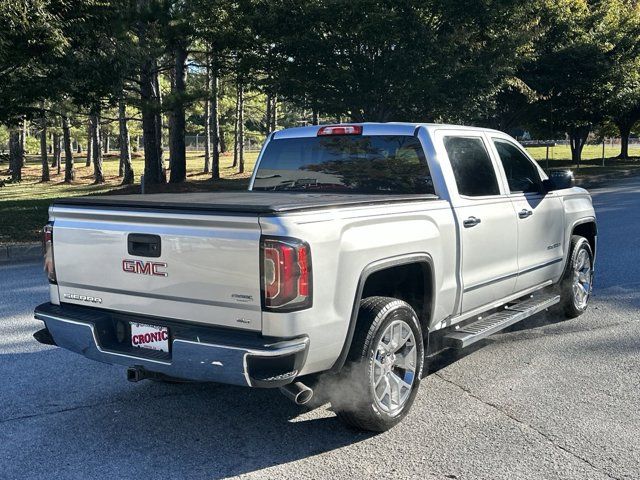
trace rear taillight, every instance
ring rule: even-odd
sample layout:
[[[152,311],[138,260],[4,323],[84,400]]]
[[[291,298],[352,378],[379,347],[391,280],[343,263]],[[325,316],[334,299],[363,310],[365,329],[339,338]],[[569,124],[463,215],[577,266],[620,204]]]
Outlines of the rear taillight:
[[[44,269],[47,274],[50,283],[56,283],[56,277],[54,260],[53,243],[53,224],[49,223],[43,227],[43,245],[44,265]]]
[[[308,244],[296,239],[281,237],[261,237],[261,254],[263,305],[266,310],[288,311],[309,308],[312,304],[312,287],[311,256]]]
[[[328,126],[322,127],[317,131],[317,136],[342,135],[362,135],[362,125],[338,125],[336,126]]]

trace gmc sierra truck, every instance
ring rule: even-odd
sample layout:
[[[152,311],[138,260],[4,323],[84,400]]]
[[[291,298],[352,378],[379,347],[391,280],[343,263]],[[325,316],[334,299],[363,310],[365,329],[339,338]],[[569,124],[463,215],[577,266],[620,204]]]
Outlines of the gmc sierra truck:
[[[120,195],[60,199],[49,208],[50,222],[44,227],[45,267],[50,285],[50,301],[37,307],[34,315],[46,325],[34,337],[98,361],[126,366],[129,380],[209,381],[252,387],[277,387],[300,405],[312,399],[313,387],[328,379],[340,387],[330,389],[329,398],[339,418],[358,428],[382,432],[398,423],[409,412],[425,370],[425,360],[445,349],[463,348],[551,306],[560,316],[575,317],[585,311],[591,294],[597,234],[594,210],[588,191],[574,186],[570,171],[547,175],[514,139],[496,130],[435,124],[363,123],[284,129],[269,136],[259,156],[247,191],[176,194]]]

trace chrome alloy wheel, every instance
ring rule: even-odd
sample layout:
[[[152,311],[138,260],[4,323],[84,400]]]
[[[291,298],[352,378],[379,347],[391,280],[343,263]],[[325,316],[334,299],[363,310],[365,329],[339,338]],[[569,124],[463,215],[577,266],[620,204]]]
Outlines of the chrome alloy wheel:
[[[573,283],[572,287],[573,291],[575,306],[580,309],[584,309],[588,301],[591,290],[592,276],[591,261],[587,250],[583,249],[578,254],[575,262],[573,274]]]
[[[379,340],[376,350],[370,377],[376,404],[381,410],[392,416],[401,411],[410,395],[413,385],[417,363],[417,353],[416,340],[413,332],[409,325],[402,320],[395,320],[387,326]]]

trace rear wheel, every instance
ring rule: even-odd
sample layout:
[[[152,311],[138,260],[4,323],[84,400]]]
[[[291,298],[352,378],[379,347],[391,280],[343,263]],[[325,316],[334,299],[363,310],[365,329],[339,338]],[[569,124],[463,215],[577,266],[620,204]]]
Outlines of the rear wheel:
[[[587,309],[592,290],[593,272],[593,254],[589,243],[586,238],[579,236],[572,236],[569,260],[561,284],[561,300],[560,304],[567,318],[574,318],[582,314]]]
[[[424,352],[421,328],[416,314],[410,305],[403,301],[386,297],[368,297],[361,302],[357,325],[347,363],[341,376],[341,386],[337,398],[332,398],[332,404],[338,416],[346,423],[357,428],[372,431],[385,431],[400,422],[408,412],[416,396],[422,374],[424,359]]]

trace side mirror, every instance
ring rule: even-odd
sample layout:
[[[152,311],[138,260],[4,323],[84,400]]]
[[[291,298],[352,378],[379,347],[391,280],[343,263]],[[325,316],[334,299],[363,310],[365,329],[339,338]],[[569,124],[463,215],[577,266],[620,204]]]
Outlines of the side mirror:
[[[543,186],[547,192],[556,190],[560,190],[564,189],[571,188],[575,185],[575,179],[572,170],[554,170],[549,172],[549,179],[543,181]]]

